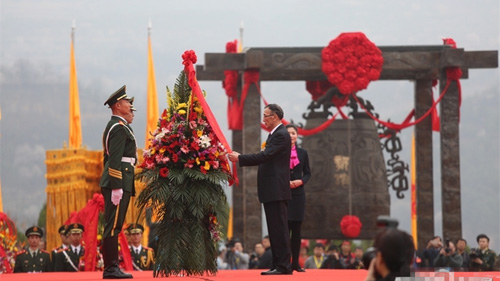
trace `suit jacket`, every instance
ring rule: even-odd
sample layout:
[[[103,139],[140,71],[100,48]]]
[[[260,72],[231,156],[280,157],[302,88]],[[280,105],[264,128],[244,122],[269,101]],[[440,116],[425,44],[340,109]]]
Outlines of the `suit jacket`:
[[[136,166],[129,162],[123,162],[122,157],[134,158],[137,162],[137,148],[134,134],[131,127],[125,120],[120,117],[113,115],[107,125],[103,135],[104,167],[100,182],[100,186],[104,188],[113,189],[121,188],[125,191],[131,192],[133,197],[135,195],[134,174],[134,167]]]
[[[288,205],[288,220],[293,221],[303,221],[304,217],[306,200],[305,197],[305,192],[304,185],[308,182],[311,177],[311,173],[309,164],[309,160],[307,151],[296,146],[297,154],[300,163],[291,170],[290,169],[291,174],[290,176],[292,181],[299,179],[303,181],[303,185],[299,186],[295,188],[291,189],[292,198]]]
[[[48,272],[52,271],[52,267],[51,263],[50,254],[43,250],[38,250],[36,256],[33,258],[28,250],[22,250],[16,254],[15,262],[14,273],[39,272]]]
[[[291,170],[291,173],[290,180],[295,180],[300,179],[303,181],[303,185],[300,186],[296,188],[292,189],[292,194],[297,193],[304,193],[304,191],[303,186],[308,182],[311,177],[311,172],[310,170],[308,154],[306,150],[298,147],[296,147],[297,153],[298,158],[300,163]]]
[[[258,192],[259,202],[264,203],[283,200],[286,201],[291,199],[290,184],[290,164],[291,140],[288,132],[284,125],[280,124],[273,134],[268,137],[264,150],[258,153],[252,154],[239,155],[239,166],[253,166],[258,165]]]

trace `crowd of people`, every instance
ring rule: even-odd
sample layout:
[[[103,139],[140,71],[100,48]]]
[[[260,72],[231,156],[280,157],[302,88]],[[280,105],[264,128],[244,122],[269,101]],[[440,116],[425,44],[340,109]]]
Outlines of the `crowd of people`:
[[[301,240],[300,253],[297,260],[297,264],[301,268],[303,273],[307,269],[364,269],[362,261],[363,253],[363,249],[357,245],[352,252],[351,247],[354,247],[349,240],[345,240],[340,244],[340,248],[328,240],[317,240],[314,245],[312,254],[309,255],[309,240]],[[272,249],[271,251],[269,236],[264,236],[262,241],[255,244],[253,249],[245,253],[242,242],[238,239],[231,239],[227,244],[221,243],[219,246],[219,255],[217,259],[218,265],[218,269],[224,270],[241,269],[267,269],[272,268]]]
[[[476,239],[478,247],[468,249],[467,242],[464,238],[460,238],[455,242],[448,239],[443,242],[440,236],[433,237],[428,243],[425,249],[416,253],[417,266],[421,268],[444,268],[451,271],[500,271],[500,257],[493,250],[489,249],[490,238],[484,234],[479,234]]]

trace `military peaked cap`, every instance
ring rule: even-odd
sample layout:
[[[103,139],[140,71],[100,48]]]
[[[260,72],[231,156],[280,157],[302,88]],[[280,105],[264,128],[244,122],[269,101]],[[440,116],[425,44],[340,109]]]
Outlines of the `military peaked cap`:
[[[126,93],[126,85],[123,85],[122,87],[109,96],[109,98],[105,101],[104,105],[107,105],[111,107],[113,105],[119,101],[123,99],[129,100],[132,104],[134,100],[134,97],[128,97]]]
[[[58,232],[58,233],[63,234],[65,234],[68,227],[68,225],[63,225],[59,227]]]
[[[31,226],[33,227],[28,228],[25,233],[26,237],[28,237],[32,235],[36,235],[40,237],[43,237],[43,230],[40,228],[36,226]]]
[[[140,224],[130,224],[127,229],[130,234],[141,233],[143,233],[144,229],[144,227]]]
[[[82,224],[76,223],[72,223],[74,224],[70,224],[66,230],[66,235],[72,233],[82,233],[84,230],[84,226]]]

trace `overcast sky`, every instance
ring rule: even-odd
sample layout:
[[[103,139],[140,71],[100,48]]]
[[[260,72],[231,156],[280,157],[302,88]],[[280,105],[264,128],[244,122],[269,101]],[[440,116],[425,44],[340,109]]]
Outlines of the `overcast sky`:
[[[240,25],[244,26],[243,47],[324,47],[342,32],[362,31],[377,46],[400,45],[442,45],[442,38],[453,37],[458,47],[467,50],[500,50],[499,0],[457,1],[333,1],[258,1],[134,1],[0,0],[0,50],[1,54],[0,93],[1,122],[0,161],[4,211],[26,225],[34,223],[45,198],[45,150],[61,148],[68,137],[68,86],[70,40],[72,20],[76,21],[75,52],[82,116],[83,143],[93,150],[101,149],[101,133],[109,117],[109,110],[102,104],[110,94],[126,83],[128,95],[135,96],[137,112],[133,125],[140,146],[144,147],[147,74],[147,21],[152,20],[152,41],[160,110],[166,107],[165,86],[171,87],[182,68],[181,54],[190,48],[198,54],[198,64],[204,64],[204,53],[225,52],[225,43],[239,38]],[[463,231],[471,246],[475,246],[475,236],[481,232],[490,234],[493,248],[500,251],[500,160],[499,69],[470,70],[468,80],[462,80],[463,100],[460,133]],[[371,82],[368,89],[358,94],[373,103],[381,119],[401,122],[413,108],[413,84],[408,81]],[[310,99],[303,82],[263,82],[261,86],[264,97],[283,106],[286,118],[305,123],[302,118]],[[225,94],[220,82],[199,82],[207,92],[209,102],[229,141],[232,136],[227,129]],[[436,234],[441,236],[439,134],[434,134],[434,159]],[[391,214],[399,219],[402,228],[410,232],[409,192],[404,200],[397,200],[391,190]],[[411,127],[401,134],[405,150],[402,156],[409,161]]]

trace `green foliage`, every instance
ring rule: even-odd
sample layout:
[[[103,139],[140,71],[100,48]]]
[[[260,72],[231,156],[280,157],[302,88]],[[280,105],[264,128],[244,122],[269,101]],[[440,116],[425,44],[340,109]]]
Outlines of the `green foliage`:
[[[45,230],[47,229],[46,226],[46,206],[47,204],[45,203],[40,211],[37,223],[37,225]]]

